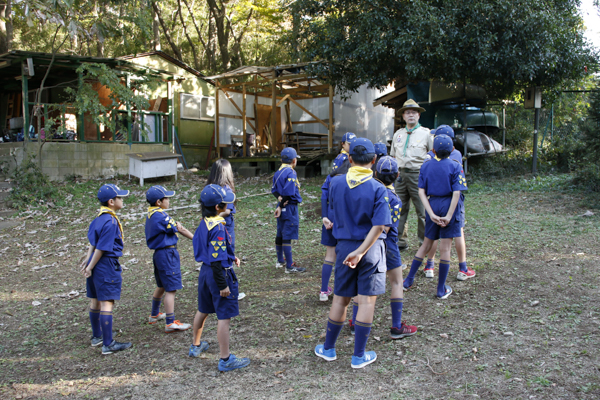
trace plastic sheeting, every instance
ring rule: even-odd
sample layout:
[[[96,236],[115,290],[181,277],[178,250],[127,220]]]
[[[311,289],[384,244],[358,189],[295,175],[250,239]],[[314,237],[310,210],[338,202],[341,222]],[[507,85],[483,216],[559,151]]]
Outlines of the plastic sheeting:
[[[382,106],[372,107],[375,99],[394,90],[391,86],[383,91],[368,88],[364,85],[348,99],[342,99],[340,95],[336,94],[333,101],[334,121],[334,142],[339,142],[343,134],[347,132],[353,132],[359,137],[365,137],[375,142],[385,142],[393,137],[394,119],[394,109]],[[219,144],[231,144],[231,135],[242,135],[242,120],[235,118],[219,116]],[[327,123],[329,116],[328,97],[321,98],[296,100],[301,105],[322,120]],[[241,115],[223,92],[218,90],[219,114]],[[293,124],[294,132],[327,133],[327,128],[319,123],[307,123],[305,124]],[[308,121],[315,119],[290,101],[291,117],[293,121]],[[254,119],[254,96],[246,95],[246,116]],[[242,109],[242,94],[229,92],[229,96],[233,99],[240,109]],[[271,98],[258,97],[258,104],[271,105]],[[286,112],[282,109],[281,127],[285,127],[286,117]],[[253,133],[251,126],[247,123],[247,133]],[[279,107],[285,107],[283,102]]]

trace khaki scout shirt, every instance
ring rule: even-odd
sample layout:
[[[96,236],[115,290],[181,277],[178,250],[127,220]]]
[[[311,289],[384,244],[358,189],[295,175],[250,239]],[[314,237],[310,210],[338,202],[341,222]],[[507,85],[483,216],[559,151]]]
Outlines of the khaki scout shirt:
[[[399,168],[406,168],[418,171],[426,158],[428,152],[433,149],[433,135],[431,135],[429,129],[421,126],[408,135],[406,128],[402,128],[395,132],[392,141],[390,155],[397,159]],[[408,139],[408,144],[405,150],[405,144]]]

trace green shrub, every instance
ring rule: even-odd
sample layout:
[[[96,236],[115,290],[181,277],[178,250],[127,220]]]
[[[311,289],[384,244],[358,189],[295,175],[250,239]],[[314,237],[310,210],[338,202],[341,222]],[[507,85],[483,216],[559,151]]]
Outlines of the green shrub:
[[[51,184],[47,175],[43,174],[36,161],[34,155],[25,160],[18,166],[15,169],[12,176],[15,184],[11,192],[10,199],[13,207],[21,209],[33,205],[38,205],[42,199],[44,201],[53,199],[58,194],[58,190],[56,186]]]

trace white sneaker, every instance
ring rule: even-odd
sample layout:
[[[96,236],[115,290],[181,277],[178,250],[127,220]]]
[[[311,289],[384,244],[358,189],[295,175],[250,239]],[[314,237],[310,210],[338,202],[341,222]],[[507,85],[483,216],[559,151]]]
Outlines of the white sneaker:
[[[282,263],[276,262],[276,264],[275,268],[282,268],[286,266],[285,263]]]
[[[425,276],[427,278],[433,278],[434,276],[434,270],[433,268],[429,268],[424,270]]]
[[[242,292],[238,294],[238,300],[240,300],[246,297],[246,294],[243,292]]]
[[[402,270],[406,270],[407,268],[407,264],[402,264],[401,267]]]
[[[191,328],[191,324],[182,323],[178,320],[175,320],[174,322],[170,324],[165,326],[165,332],[167,333],[171,333],[177,331],[183,331],[187,330]]]
[[[329,297],[333,292],[333,289],[330,287],[328,287],[328,290],[324,292],[322,290],[320,293],[320,298],[319,296],[320,301],[324,302],[328,301]]]
[[[161,320],[165,320],[166,318],[166,314],[164,313],[158,312],[160,313],[156,316],[149,316],[148,319],[148,323],[150,324],[154,324]]]

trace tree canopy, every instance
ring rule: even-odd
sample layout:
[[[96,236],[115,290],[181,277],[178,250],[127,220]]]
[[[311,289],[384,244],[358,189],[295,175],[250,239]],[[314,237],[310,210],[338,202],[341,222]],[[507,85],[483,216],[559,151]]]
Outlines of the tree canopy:
[[[317,67],[331,82],[348,91],[353,91],[365,83],[373,87],[382,87],[395,80],[402,82],[435,79],[450,82],[465,82],[484,86],[492,96],[502,97],[512,95],[519,87],[532,86],[553,87],[566,81],[580,79],[585,73],[585,67],[592,68],[596,65],[594,49],[584,40],[582,20],[578,13],[578,0],[475,0],[466,2],[458,0],[299,0],[291,5],[294,14],[298,14],[295,38],[305,58],[325,60],[329,63]]]

